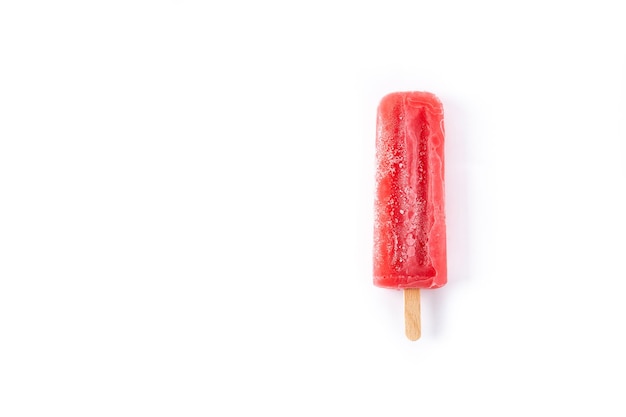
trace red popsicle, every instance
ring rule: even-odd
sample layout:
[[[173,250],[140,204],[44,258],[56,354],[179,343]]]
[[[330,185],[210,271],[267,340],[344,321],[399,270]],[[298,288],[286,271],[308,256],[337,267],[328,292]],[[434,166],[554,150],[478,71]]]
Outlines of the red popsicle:
[[[374,250],[374,284],[381,287],[405,290],[405,315],[407,322],[407,336],[414,341],[420,336],[419,313],[419,288],[441,288],[447,281],[445,213],[444,208],[444,133],[442,104],[433,94],[424,92],[403,92],[389,94],[382,99],[378,109],[376,149],[377,166],[376,177],[377,189],[375,207]]]

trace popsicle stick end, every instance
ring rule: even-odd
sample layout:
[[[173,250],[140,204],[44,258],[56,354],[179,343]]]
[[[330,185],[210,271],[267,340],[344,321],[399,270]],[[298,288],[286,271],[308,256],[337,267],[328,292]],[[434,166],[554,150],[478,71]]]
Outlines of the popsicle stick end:
[[[417,288],[404,289],[405,315],[405,332],[408,339],[414,341],[418,340],[421,335],[420,299],[420,289]]]

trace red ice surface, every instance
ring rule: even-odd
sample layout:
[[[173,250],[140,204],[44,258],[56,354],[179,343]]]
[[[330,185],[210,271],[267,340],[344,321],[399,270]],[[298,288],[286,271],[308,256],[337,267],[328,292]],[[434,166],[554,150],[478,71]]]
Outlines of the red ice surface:
[[[383,98],[379,106],[377,120],[376,155],[377,162],[374,243],[374,284],[381,287],[401,289],[406,288],[435,288],[443,286],[447,281],[446,248],[446,232],[444,206],[444,142],[443,107],[438,98],[431,93],[421,92],[391,93]]]

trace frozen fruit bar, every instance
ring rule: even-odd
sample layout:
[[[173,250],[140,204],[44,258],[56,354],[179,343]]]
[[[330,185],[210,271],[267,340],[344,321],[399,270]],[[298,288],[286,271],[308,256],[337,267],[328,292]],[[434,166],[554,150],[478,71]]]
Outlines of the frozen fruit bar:
[[[374,241],[374,284],[381,287],[399,289],[440,287],[447,282],[446,250],[446,232],[444,208],[444,133],[442,104],[434,94],[423,92],[402,92],[389,94],[382,99],[378,108],[377,121],[376,156],[377,163]]]

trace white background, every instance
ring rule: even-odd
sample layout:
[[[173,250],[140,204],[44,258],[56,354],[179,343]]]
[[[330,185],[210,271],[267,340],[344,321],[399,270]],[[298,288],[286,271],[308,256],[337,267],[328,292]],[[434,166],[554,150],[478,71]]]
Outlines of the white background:
[[[626,27],[620,1],[528,2],[385,1],[366,2],[190,1],[5,1],[0,6],[0,416],[25,416],[444,415],[622,415],[626,414],[625,303],[626,81]],[[423,89],[438,94],[446,110],[449,285],[423,294],[423,336],[413,344],[403,336],[402,293],[373,287],[371,279],[375,114],[378,100],[387,92]]]

